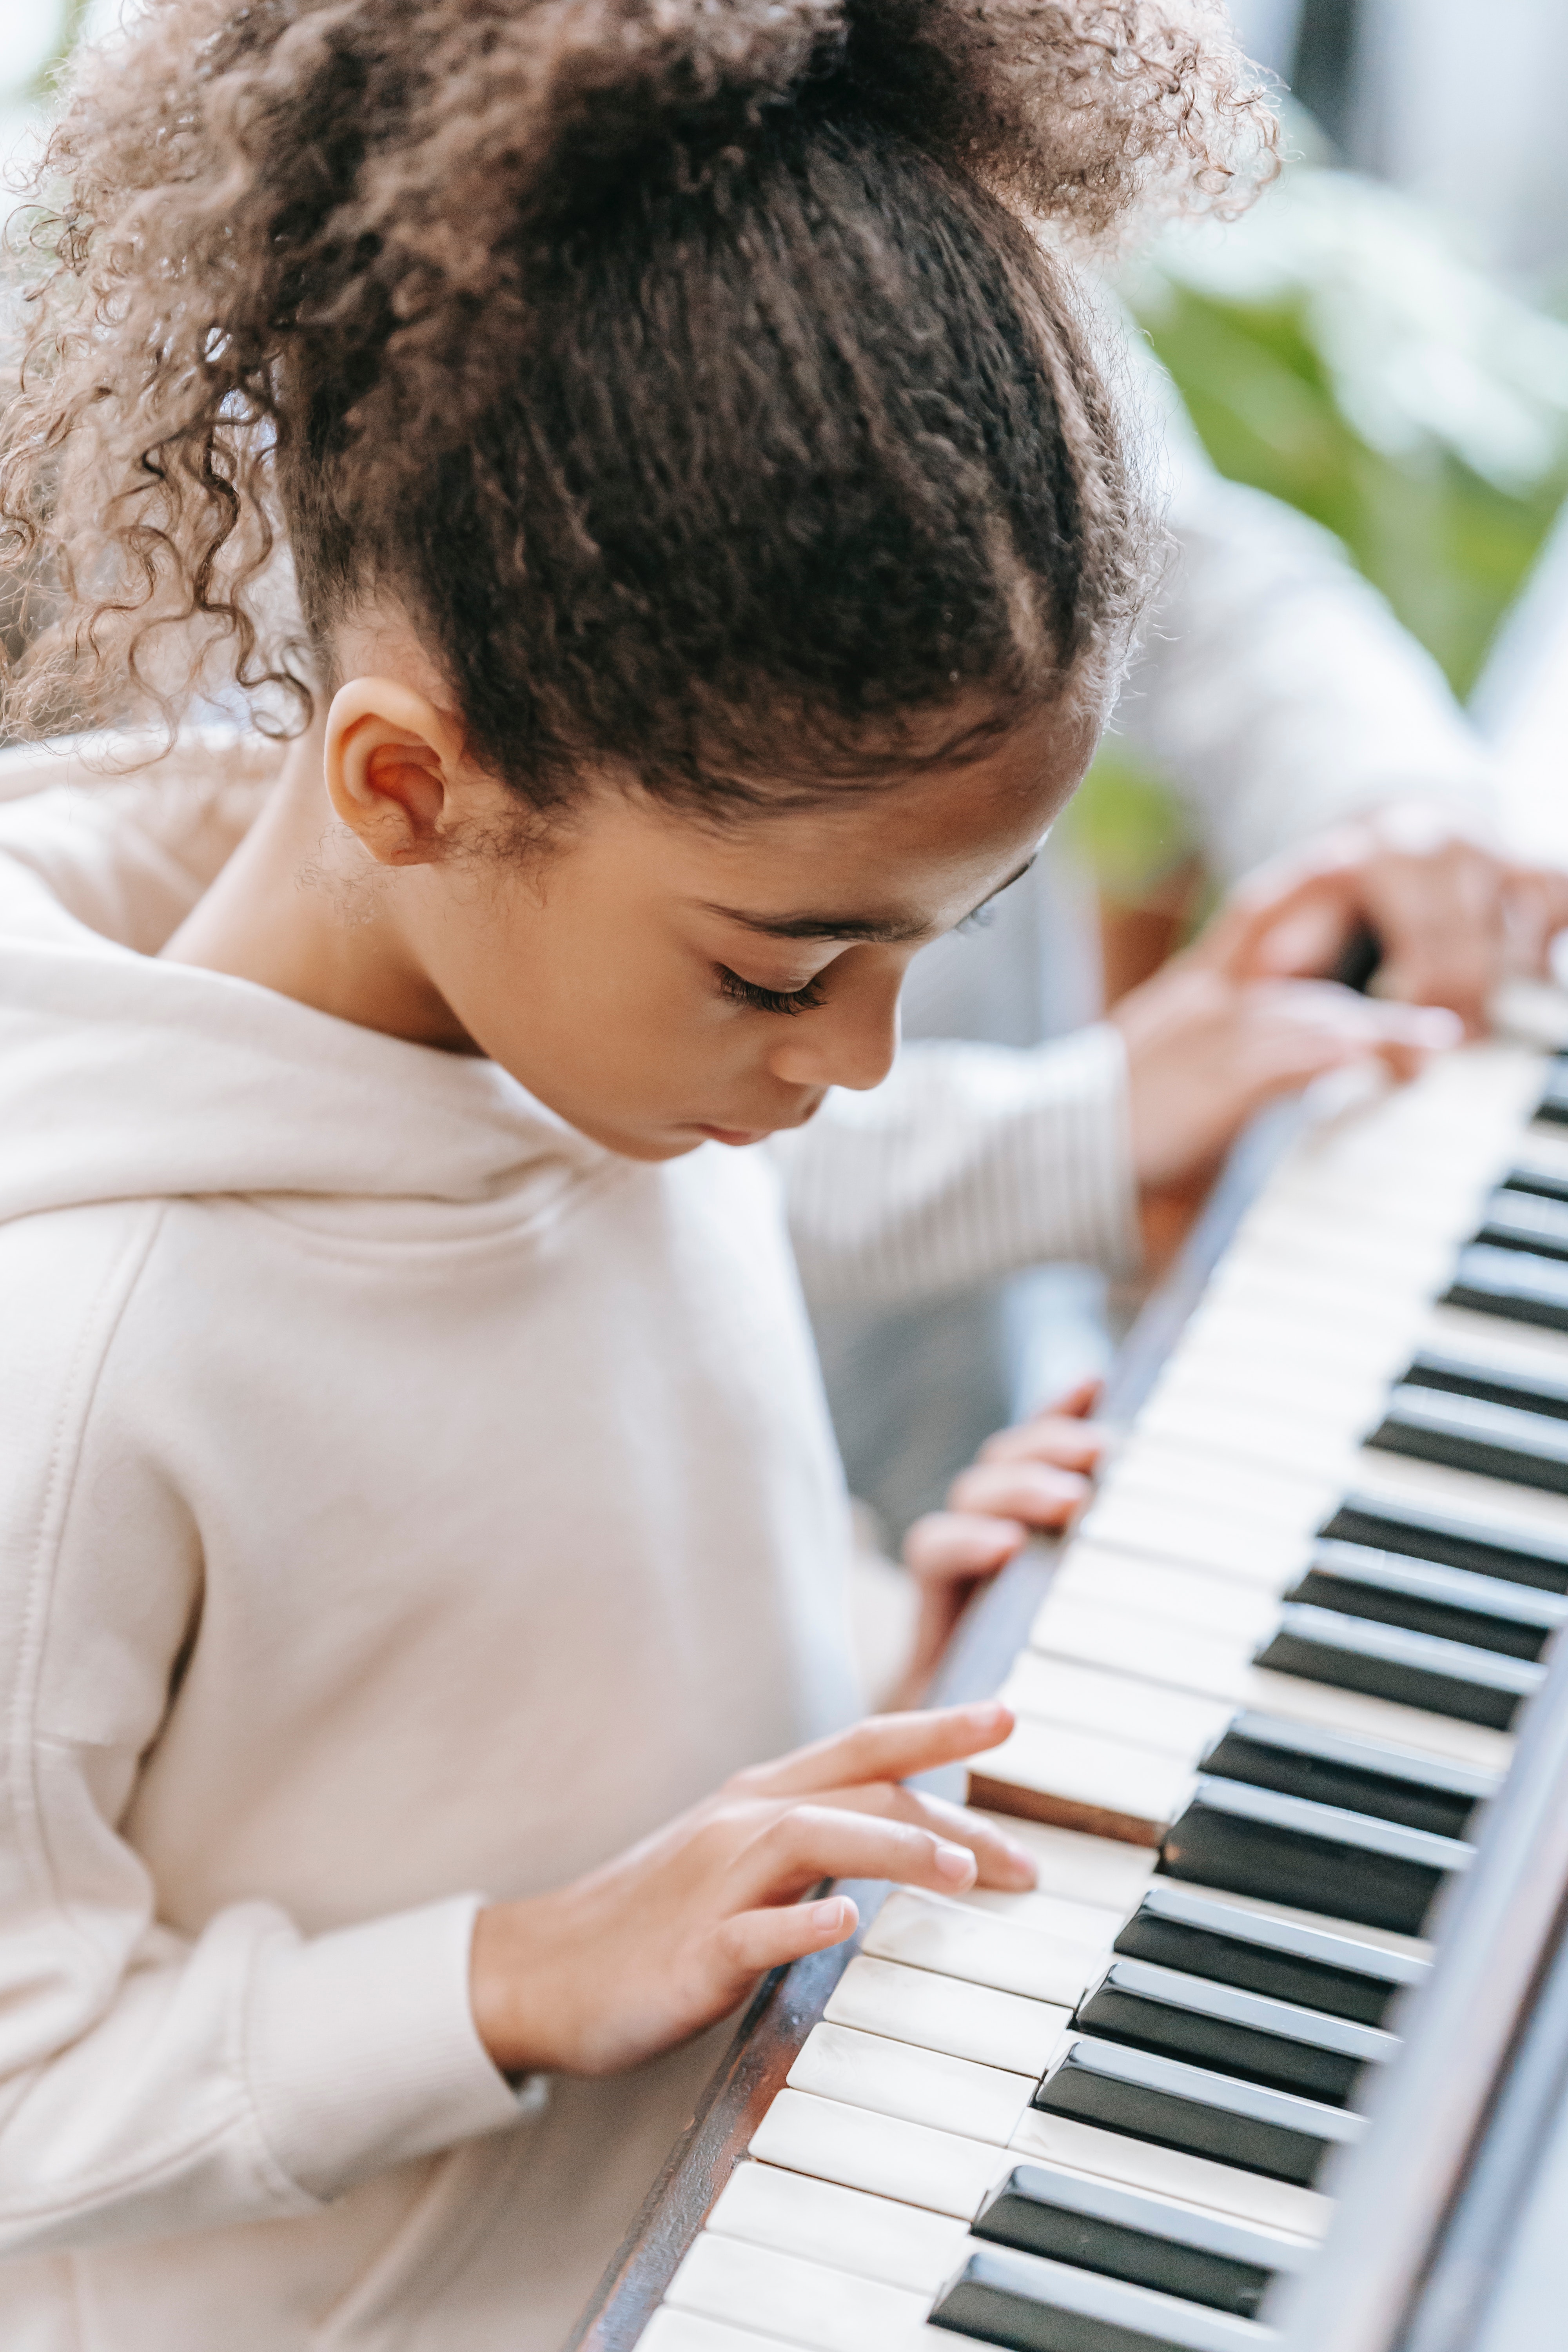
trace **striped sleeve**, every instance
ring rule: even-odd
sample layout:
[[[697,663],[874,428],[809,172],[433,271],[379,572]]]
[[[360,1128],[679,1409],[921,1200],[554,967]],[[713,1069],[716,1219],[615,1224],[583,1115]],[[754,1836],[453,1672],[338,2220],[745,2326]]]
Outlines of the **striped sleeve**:
[[[1119,1032],[1103,1024],[1030,1052],[968,1044],[923,1044],[906,1047],[886,1083],[865,1095],[833,1091],[812,1123],[778,1141],[797,1257],[808,1292],[837,1304],[900,1305],[1053,1259],[1089,1263],[1118,1274],[1136,1267],[1140,1252],[1128,1118],[1125,1053]]]

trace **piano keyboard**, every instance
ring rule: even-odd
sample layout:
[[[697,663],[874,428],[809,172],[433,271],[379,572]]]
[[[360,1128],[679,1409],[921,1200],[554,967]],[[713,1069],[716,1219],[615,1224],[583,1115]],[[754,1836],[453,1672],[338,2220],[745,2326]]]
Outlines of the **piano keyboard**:
[[[1521,1709],[1543,1678],[1542,1653],[1568,1607],[1568,1066],[1499,1044],[1452,1055],[1411,1087],[1301,1135],[1252,1207],[1070,1542],[1005,1689],[1017,1728],[971,1779],[971,1798],[1030,1845],[1039,1879],[1029,1895],[890,1893],[640,2337],[647,2352],[937,2352],[955,2336],[1039,2352],[1264,2352],[1280,2341],[1262,2313],[1272,2282],[1300,2271],[1325,2231],[1335,2158],[1362,2137],[1362,2095],[1396,2048],[1397,2002],[1431,1966],[1426,1932],[1443,1888],[1471,1862],[1479,1815],[1507,1769]]]

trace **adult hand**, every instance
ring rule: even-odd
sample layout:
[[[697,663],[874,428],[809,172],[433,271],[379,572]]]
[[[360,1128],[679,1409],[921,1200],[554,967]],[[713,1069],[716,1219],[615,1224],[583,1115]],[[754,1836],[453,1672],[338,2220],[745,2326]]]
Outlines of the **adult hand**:
[[[1100,1393],[1099,1383],[1089,1381],[1022,1424],[989,1438],[973,1465],[960,1474],[949,1489],[946,1510],[928,1514],[910,1527],[903,1545],[903,1560],[919,1583],[919,1603],[911,1656],[898,1696],[910,1704],[925,1690],[957,1623],[977,1590],[1021,1549],[1032,1532],[1063,1527],[1088,1497],[1091,1474],[1107,1443],[1107,1433],[1089,1418]]]
[[[1180,1191],[1205,1181],[1248,1118],[1266,1103],[1348,1064],[1375,1059],[1397,1080],[1414,1076],[1434,1053],[1458,1043],[1463,1032],[1458,1016],[1445,1010],[1365,999],[1332,983],[1293,980],[1238,982],[1209,964],[1206,939],[1121,1000],[1109,1016],[1121,1032],[1127,1050],[1132,1160],[1138,1182],[1146,1192]]]
[[[1203,961],[1236,979],[1330,975],[1361,924],[1374,931],[1384,951],[1375,985],[1381,996],[1451,1008],[1473,1035],[1486,1028],[1488,1001],[1500,982],[1544,972],[1551,939],[1568,925],[1568,874],[1511,862],[1431,803],[1392,803],[1270,861],[1238,885],[1194,951]]]
[[[1011,1712],[996,1703],[870,1718],[846,1732],[734,1776],[714,1795],[607,1865],[548,1895],[489,1906],[478,1916],[469,1982],[477,2031],[497,2065],[510,2074],[535,2070],[597,2075],[624,2070],[687,2040],[735,2008],[763,1971],[844,1940],[858,1924],[855,1903],[838,1895],[802,1905],[799,1898],[826,1877],[888,1878],[951,1895],[976,1884],[1018,1891],[1035,1884],[1029,1855],[982,1817],[903,1788],[904,1778],[993,1748],[1013,1729]]]

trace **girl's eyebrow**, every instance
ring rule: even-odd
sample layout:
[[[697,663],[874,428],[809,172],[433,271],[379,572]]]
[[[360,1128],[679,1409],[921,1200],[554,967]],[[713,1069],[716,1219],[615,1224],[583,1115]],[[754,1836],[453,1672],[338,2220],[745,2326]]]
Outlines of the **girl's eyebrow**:
[[[811,914],[773,916],[755,913],[711,902],[702,902],[702,909],[763,935],[787,940],[841,940],[880,944],[897,944],[921,940],[931,935],[930,925],[895,913],[868,916]],[[1038,852],[1031,854],[1007,879],[992,890],[962,919],[966,920],[1030,871]]]

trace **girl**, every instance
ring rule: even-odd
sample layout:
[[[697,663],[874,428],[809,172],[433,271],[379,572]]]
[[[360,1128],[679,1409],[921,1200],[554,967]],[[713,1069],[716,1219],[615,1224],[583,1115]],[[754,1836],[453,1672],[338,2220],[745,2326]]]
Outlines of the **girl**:
[[[849,1933],[850,1902],[798,1899],[826,1875],[1023,1887],[1030,1865],[996,1828],[905,1790],[904,1776],[1005,1737],[996,1706],[861,1723],[842,1629],[845,1512],[779,1203],[818,1277],[872,1296],[930,1289],[1059,1251],[1111,1257],[1131,1247],[1127,1051],[1109,1030],[1040,1057],[927,1056],[885,1087],[905,963],[1016,877],[1083,770],[1139,604],[1148,534],[1064,265],[1018,223],[1026,209],[1095,229],[1158,172],[1202,193],[1267,150],[1268,127],[1221,37],[1145,5],[976,9],[897,0],[154,0],[83,74],[52,151],[60,187],[5,483],[17,559],[57,603],[57,650],[17,681],[12,723],[44,730],[68,688],[114,717],[230,679],[293,712],[291,746],[194,733],[142,780],[19,799],[0,856],[4,1223],[0,2179],[6,2352],[547,2347],[560,2341],[713,2056],[700,2039],[767,1968]],[[1340,1013],[1296,1025],[1319,1066],[1350,1051]],[[1413,1033],[1370,1011],[1354,1036],[1408,1057]],[[279,533],[296,582],[303,640],[280,626]]]

